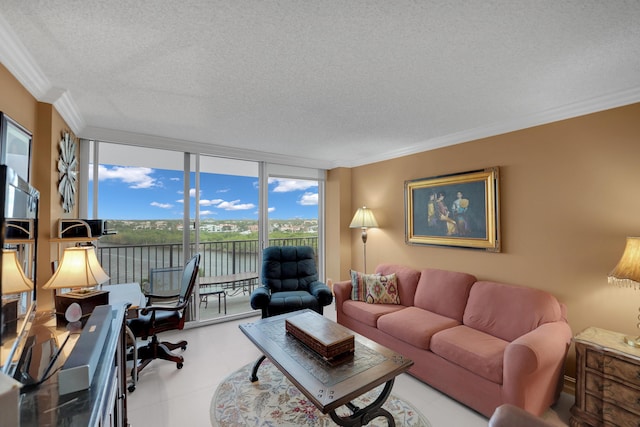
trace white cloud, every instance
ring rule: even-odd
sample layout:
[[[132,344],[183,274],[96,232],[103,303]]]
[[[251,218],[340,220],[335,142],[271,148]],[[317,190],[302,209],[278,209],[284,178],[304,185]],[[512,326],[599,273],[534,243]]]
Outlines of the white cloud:
[[[217,208],[227,210],[227,211],[244,210],[254,209],[256,207],[255,204],[251,203],[239,204],[240,200],[237,200],[233,201],[229,201],[231,202],[224,201],[220,203],[216,206]]]
[[[306,206],[318,205],[318,193],[305,192],[300,198],[297,203],[301,205]]]
[[[152,206],[161,208],[166,209],[172,208],[174,206],[171,204],[167,203],[151,202],[150,205]]]
[[[318,186],[317,181],[299,180],[288,179],[274,178],[269,178],[269,184],[275,183],[276,185],[272,192],[282,192],[303,191]]]
[[[115,166],[110,169],[100,164],[98,174],[99,181],[110,180],[117,180],[128,184],[128,188],[137,189],[155,188],[161,186],[159,182],[150,175],[154,173],[153,168],[139,167],[127,167]],[[90,178],[94,175],[91,169],[89,173]]]
[[[200,206],[215,206],[225,201],[222,199],[212,199],[214,200],[201,199],[200,202]]]
[[[275,212],[276,210],[276,208],[274,207],[269,207],[268,210],[269,213]]]

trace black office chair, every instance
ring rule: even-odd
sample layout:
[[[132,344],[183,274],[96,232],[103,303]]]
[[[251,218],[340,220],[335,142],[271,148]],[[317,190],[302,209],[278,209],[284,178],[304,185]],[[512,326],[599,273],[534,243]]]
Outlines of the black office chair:
[[[198,278],[200,254],[196,255],[188,261],[183,271],[180,290],[178,294],[170,295],[159,295],[149,294],[145,295],[152,304],[140,309],[138,318],[127,319],[127,324],[135,337],[146,340],[151,336],[151,341],[145,346],[138,348],[136,365],[133,369],[138,373],[154,359],[162,359],[176,362],[178,370],[182,368],[184,360],[183,356],[171,352],[178,348],[185,350],[188,342],[183,340],[177,343],[162,342],[158,340],[157,334],[166,331],[183,329],[185,321],[185,313]],[[157,301],[176,300],[174,305],[152,305]]]
[[[322,314],[324,306],[331,304],[333,297],[331,291],[327,285],[319,281],[313,249],[307,246],[273,246],[264,249],[263,254],[262,276],[261,278],[263,286],[257,288],[251,293],[250,301],[252,309],[261,309],[263,318],[307,308]]]

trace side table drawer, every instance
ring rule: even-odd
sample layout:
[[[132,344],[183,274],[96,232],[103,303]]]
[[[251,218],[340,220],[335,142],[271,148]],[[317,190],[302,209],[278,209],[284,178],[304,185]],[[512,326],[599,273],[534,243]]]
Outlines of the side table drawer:
[[[640,387],[640,365],[631,363],[625,361],[602,353],[598,351],[593,351],[587,348],[586,355],[586,363],[589,368],[602,372],[607,375],[613,376],[622,380],[623,382],[632,384]]]
[[[616,402],[617,405],[622,407],[635,415],[640,416],[640,391],[611,380],[587,372],[585,382],[586,388],[589,394],[597,398],[606,400],[610,402]]]
[[[607,425],[611,425],[621,427],[636,427],[640,426],[640,416],[639,416],[607,402],[604,402],[593,396],[587,395],[586,398],[586,412],[604,421]]]

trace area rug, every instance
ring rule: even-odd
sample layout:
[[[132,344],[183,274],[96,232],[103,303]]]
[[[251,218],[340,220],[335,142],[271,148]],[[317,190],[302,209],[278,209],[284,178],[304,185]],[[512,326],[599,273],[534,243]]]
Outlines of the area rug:
[[[211,401],[210,410],[211,425],[215,427],[260,426],[309,426],[314,427],[335,426],[329,415],[322,414],[267,358],[261,365],[258,372],[259,381],[251,383],[249,379],[254,363],[249,364],[236,371],[220,383]],[[407,402],[397,397],[392,393],[382,407],[393,415],[397,426],[410,427],[430,427],[429,423],[420,412]],[[356,405],[363,407],[373,401],[380,394],[381,386],[353,401]],[[387,426],[387,420],[378,416],[368,426]],[[347,407],[341,407],[336,412],[340,415],[349,415]]]

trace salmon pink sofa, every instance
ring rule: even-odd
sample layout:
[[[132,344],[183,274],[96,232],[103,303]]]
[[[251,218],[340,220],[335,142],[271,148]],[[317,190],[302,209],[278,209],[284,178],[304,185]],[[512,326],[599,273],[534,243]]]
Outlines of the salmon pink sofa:
[[[336,302],[337,322],[413,360],[410,374],[489,418],[501,404],[512,404],[538,416],[557,400],[562,386],[565,360],[572,336],[566,317],[566,307],[552,295],[542,290],[487,281],[479,281],[471,274],[427,268],[421,271],[401,265],[384,264],[377,267],[376,273],[391,279],[383,282],[390,294],[399,297],[399,303],[374,303],[352,299],[352,281],[336,282],[333,287]],[[382,301],[390,301],[386,296]]]

